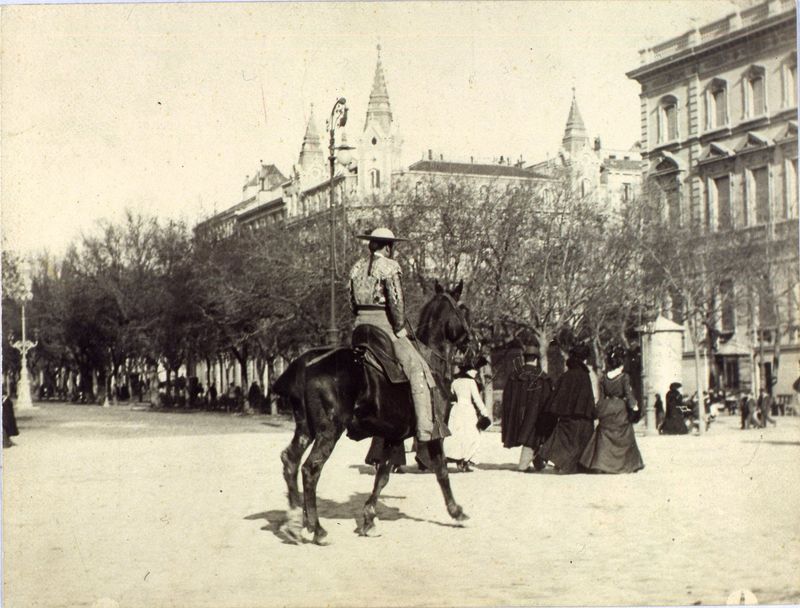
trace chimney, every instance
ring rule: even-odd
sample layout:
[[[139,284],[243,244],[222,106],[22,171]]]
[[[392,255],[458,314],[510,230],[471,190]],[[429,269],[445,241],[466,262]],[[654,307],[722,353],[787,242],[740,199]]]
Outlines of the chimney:
[[[470,156],[470,164],[474,164],[474,157],[472,156]]]
[[[428,160],[431,161],[432,161],[433,157],[432,153],[432,149],[429,149],[428,152]]]
[[[440,161],[443,161],[443,154],[440,154]]]

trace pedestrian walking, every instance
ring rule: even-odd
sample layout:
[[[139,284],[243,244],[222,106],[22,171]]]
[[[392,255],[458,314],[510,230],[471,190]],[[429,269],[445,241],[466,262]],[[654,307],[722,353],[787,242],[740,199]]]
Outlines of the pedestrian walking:
[[[527,471],[535,460],[534,469],[544,468],[544,462],[537,457],[542,444],[549,434],[545,429],[545,425],[540,423],[540,412],[552,393],[552,383],[548,375],[541,369],[540,362],[541,354],[538,346],[528,346],[524,348],[522,360],[517,360],[504,388],[502,406],[501,435],[504,447],[509,448],[522,447],[517,470]]]
[[[551,400],[544,406],[544,411],[553,414],[557,419],[555,428],[542,447],[541,455],[544,460],[550,461],[555,465],[557,473],[569,474],[576,472],[580,458],[593,433],[594,397],[587,362],[590,355],[590,348],[584,344],[578,344],[571,349],[567,362],[567,369],[557,382]]]
[[[7,392],[7,387],[4,383],[3,389],[2,412],[3,449],[15,445],[11,438],[19,435],[19,432],[14,412],[13,402]]]
[[[609,371],[601,378],[599,383],[600,397],[595,410],[599,422],[580,459],[580,464],[589,471],[603,473],[633,473],[643,468],[644,464],[637,445],[631,420],[640,410],[633,394],[629,375],[624,372],[624,352],[620,349],[615,349],[607,356],[607,367]]]
[[[752,390],[747,393],[746,406],[748,411],[747,428],[760,428],[761,423],[757,416],[758,409],[757,408],[757,403],[754,392]]]
[[[761,427],[766,429],[767,423],[771,423],[775,427],[777,422],[770,416],[774,398],[766,391],[764,387],[761,387],[759,391],[758,407],[761,417]]]
[[[656,416],[656,428],[659,433],[664,421],[665,415],[664,406],[660,394],[656,394],[655,397],[654,407]]]
[[[376,468],[386,460],[385,449],[386,451],[385,440],[381,437],[375,435],[372,439],[368,452],[365,459],[365,463]],[[402,474],[406,472],[404,468],[407,463],[405,453],[405,447],[403,442],[392,446],[389,451],[388,460],[392,468],[393,473]]]
[[[741,424],[741,430],[747,430],[750,426],[750,418],[751,414],[749,404],[749,397],[747,392],[743,391],[740,393],[739,404]]]
[[[681,383],[675,382],[671,384],[666,396],[666,411],[664,420],[660,430],[661,434],[672,435],[687,434],[688,432],[684,416],[683,398],[680,392]]]
[[[444,439],[444,453],[447,458],[456,462],[459,472],[471,472],[470,464],[473,460],[478,450],[480,443],[479,415],[482,419],[490,420],[476,380],[478,372],[474,364],[467,362],[459,370],[458,374],[451,384],[451,390],[454,400],[448,423],[451,435]]]

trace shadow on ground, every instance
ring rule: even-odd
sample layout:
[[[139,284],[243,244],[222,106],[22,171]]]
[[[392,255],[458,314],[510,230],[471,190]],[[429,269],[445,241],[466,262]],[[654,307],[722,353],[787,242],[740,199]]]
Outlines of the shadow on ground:
[[[354,532],[358,532],[361,517],[364,504],[369,497],[369,493],[355,493],[346,501],[340,502],[318,497],[318,509],[319,517],[324,519],[345,520],[351,520],[354,524]],[[463,525],[456,522],[438,521],[410,516],[394,506],[388,506],[379,500],[376,506],[377,516],[380,521],[391,521],[406,520],[437,525],[445,527],[459,527]],[[266,520],[267,524],[260,529],[270,532],[286,544],[290,544],[279,530],[283,523],[287,521],[287,514],[285,510],[272,510],[245,516],[244,520]],[[381,498],[401,500],[406,496],[398,496],[386,495]]]

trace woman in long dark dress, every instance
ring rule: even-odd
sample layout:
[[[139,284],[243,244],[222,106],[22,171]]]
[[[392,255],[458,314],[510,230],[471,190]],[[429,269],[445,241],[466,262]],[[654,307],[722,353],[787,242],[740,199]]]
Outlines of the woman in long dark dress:
[[[3,448],[12,447],[14,444],[10,437],[19,435],[17,424],[14,412],[13,405],[10,395],[4,395],[2,403],[2,417],[3,439]]]
[[[683,410],[683,399],[679,390],[682,385],[676,382],[670,385],[670,389],[666,396],[666,411],[665,418],[660,430],[661,434],[688,434],[688,430],[685,420]]]
[[[568,474],[577,472],[580,458],[593,433],[594,396],[587,363],[590,353],[588,346],[581,344],[574,346],[567,361],[567,371],[559,377],[551,398],[544,408],[543,413],[551,414],[557,420],[554,430],[541,448],[541,459],[554,463],[557,473]]]
[[[609,473],[633,473],[643,468],[644,464],[637,445],[632,425],[629,420],[629,409],[633,412],[638,412],[638,405],[633,395],[628,374],[623,371],[623,352],[615,350],[608,357],[607,363],[609,370],[600,381],[600,399],[596,407],[596,411],[599,422],[591,439],[582,454],[580,463],[584,468],[594,472]]]

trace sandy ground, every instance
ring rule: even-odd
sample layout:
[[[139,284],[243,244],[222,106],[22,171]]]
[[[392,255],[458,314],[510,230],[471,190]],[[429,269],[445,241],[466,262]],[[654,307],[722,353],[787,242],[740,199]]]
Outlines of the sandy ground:
[[[414,473],[393,476],[378,506],[380,537],[365,539],[354,534],[355,518],[372,487],[371,469],[361,464],[369,444],[342,440],[325,468],[319,488],[322,523],[330,533],[331,547],[285,545],[276,533],[286,505],[279,455],[291,437],[289,424],[262,416],[241,417],[48,404],[20,418],[17,446],[3,451],[3,605],[12,608],[48,606],[223,608],[286,606],[721,604],[737,589],[750,589],[761,603],[800,603],[800,418],[779,418],[777,428],[740,432],[736,418],[724,418],[704,437],[638,437],[646,468],[638,474],[621,476],[522,474],[512,470],[519,452],[502,449],[498,432],[484,433],[478,471],[450,475],[456,497],[471,517],[465,528],[451,524],[433,475]]]

